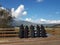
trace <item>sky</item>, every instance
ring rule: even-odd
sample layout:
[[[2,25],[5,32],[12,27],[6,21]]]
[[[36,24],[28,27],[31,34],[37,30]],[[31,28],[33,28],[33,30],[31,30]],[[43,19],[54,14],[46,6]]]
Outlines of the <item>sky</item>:
[[[12,13],[12,15],[16,17],[17,20],[23,20],[37,23],[60,23],[60,0],[0,0],[0,3],[3,7],[11,9]]]

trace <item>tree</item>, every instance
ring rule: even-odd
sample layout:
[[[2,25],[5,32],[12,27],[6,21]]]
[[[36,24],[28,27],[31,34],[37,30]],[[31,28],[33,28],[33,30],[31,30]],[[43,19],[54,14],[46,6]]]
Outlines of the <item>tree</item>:
[[[9,27],[11,25],[9,25],[12,20],[13,19],[10,11],[6,9],[1,9],[0,7],[0,27]]]

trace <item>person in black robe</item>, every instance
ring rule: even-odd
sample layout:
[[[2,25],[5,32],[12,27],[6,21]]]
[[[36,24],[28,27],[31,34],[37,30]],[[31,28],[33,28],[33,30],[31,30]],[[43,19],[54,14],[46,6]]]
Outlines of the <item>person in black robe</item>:
[[[43,25],[41,25],[41,37],[47,37],[46,32],[46,31]]]
[[[27,26],[25,26],[24,33],[24,38],[28,38],[29,32],[29,27]]]
[[[36,36],[35,35],[34,26],[32,25],[30,26],[31,36],[32,38]]]
[[[23,24],[20,25],[19,36],[20,38],[24,38],[24,28]]]
[[[38,25],[36,26],[37,32],[37,37],[40,37],[40,26]]]

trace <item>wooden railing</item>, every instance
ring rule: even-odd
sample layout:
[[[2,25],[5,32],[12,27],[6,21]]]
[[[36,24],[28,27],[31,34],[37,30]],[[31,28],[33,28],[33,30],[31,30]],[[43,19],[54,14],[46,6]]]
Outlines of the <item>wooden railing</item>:
[[[17,37],[18,36],[19,28],[20,27],[16,27],[14,28],[0,28],[0,37]]]

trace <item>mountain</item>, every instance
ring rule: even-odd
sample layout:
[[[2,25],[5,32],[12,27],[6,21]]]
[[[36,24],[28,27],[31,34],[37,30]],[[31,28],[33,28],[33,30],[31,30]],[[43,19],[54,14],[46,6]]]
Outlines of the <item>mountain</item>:
[[[21,24],[30,26],[31,25],[38,25],[36,23],[28,22],[29,21],[17,20],[13,20],[11,23],[12,26],[20,26]]]
[[[56,28],[54,27],[60,28],[60,24],[56,24],[52,26],[52,27]]]
[[[29,25],[33,25],[36,26],[37,24],[38,23],[35,23],[31,22],[20,20],[13,20],[11,23],[12,26],[17,27],[15,26],[20,26],[21,24],[31,26]],[[45,28],[46,27],[60,27],[60,24],[42,24]],[[39,24],[38,25],[42,25],[40,24]]]

